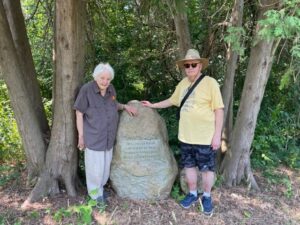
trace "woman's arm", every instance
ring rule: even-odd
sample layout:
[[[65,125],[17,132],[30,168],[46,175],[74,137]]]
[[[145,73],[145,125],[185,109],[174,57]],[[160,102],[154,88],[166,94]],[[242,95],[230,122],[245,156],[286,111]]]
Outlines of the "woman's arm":
[[[126,104],[124,104],[118,103],[118,110],[126,110],[127,113],[131,116],[136,116],[137,114],[137,109],[134,107],[130,106]]]
[[[79,112],[81,111],[76,110],[76,123],[78,134],[78,148],[81,150],[83,150],[85,146],[84,144],[83,131],[83,113]]]

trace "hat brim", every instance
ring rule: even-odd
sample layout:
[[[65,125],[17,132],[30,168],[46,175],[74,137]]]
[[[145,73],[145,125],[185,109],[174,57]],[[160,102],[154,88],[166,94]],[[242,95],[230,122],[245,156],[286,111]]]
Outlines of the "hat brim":
[[[209,61],[207,58],[202,58],[198,59],[185,59],[177,61],[176,63],[178,67],[182,68],[185,63],[189,61],[197,61],[201,63],[202,65],[202,70],[206,69],[208,67]]]

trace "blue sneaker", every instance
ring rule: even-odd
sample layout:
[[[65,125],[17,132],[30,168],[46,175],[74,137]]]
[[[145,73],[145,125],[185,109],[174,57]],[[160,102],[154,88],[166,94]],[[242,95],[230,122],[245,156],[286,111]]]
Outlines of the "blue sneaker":
[[[190,193],[189,194],[188,193],[182,201],[180,201],[180,206],[186,209],[190,208],[196,201],[197,203],[197,201],[199,197],[197,195],[197,197]]]
[[[210,197],[203,196],[201,200],[201,205],[202,211],[205,215],[210,216],[212,216],[213,212],[213,209],[212,198]]]

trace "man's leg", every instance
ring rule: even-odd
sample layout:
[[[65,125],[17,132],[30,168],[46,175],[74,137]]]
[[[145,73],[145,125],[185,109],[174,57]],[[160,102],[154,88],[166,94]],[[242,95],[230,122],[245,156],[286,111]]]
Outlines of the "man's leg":
[[[202,196],[201,202],[202,210],[203,211],[205,215],[211,216],[213,212],[213,205],[211,195],[211,190],[213,186],[214,182],[215,158],[216,160],[216,151],[213,151],[210,146],[199,146],[198,152],[197,153],[198,167],[202,174],[202,179],[203,187],[202,187],[204,192]]]
[[[185,168],[187,183],[188,183],[189,191],[195,195],[194,193],[196,192],[196,197],[197,195],[197,171],[196,167],[191,167],[193,168]]]
[[[181,143],[181,163],[185,170],[186,175],[185,175],[188,185],[189,188],[189,192],[181,202],[180,200],[180,204],[183,208],[187,209],[191,207],[198,200],[197,187],[197,173],[195,161],[193,145],[184,143]]]
[[[209,197],[210,195],[210,193],[214,183],[214,172],[210,171],[204,171],[206,172],[202,172],[202,176],[203,188],[204,193],[209,193]]]
[[[204,171],[206,172],[202,172],[202,174],[203,190],[204,192],[201,199],[202,212],[203,211],[205,215],[210,216],[213,214],[213,205],[211,195],[211,190],[213,186],[214,182],[214,172],[210,171]]]

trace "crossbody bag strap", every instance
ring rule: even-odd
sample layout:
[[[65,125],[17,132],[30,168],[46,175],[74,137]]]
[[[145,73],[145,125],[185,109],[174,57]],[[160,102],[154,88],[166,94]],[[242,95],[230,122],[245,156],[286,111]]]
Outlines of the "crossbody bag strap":
[[[196,81],[188,91],[182,100],[179,107],[177,114],[178,120],[180,116],[180,112],[182,107],[189,96],[196,87],[205,76],[205,74],[202,74]]]

